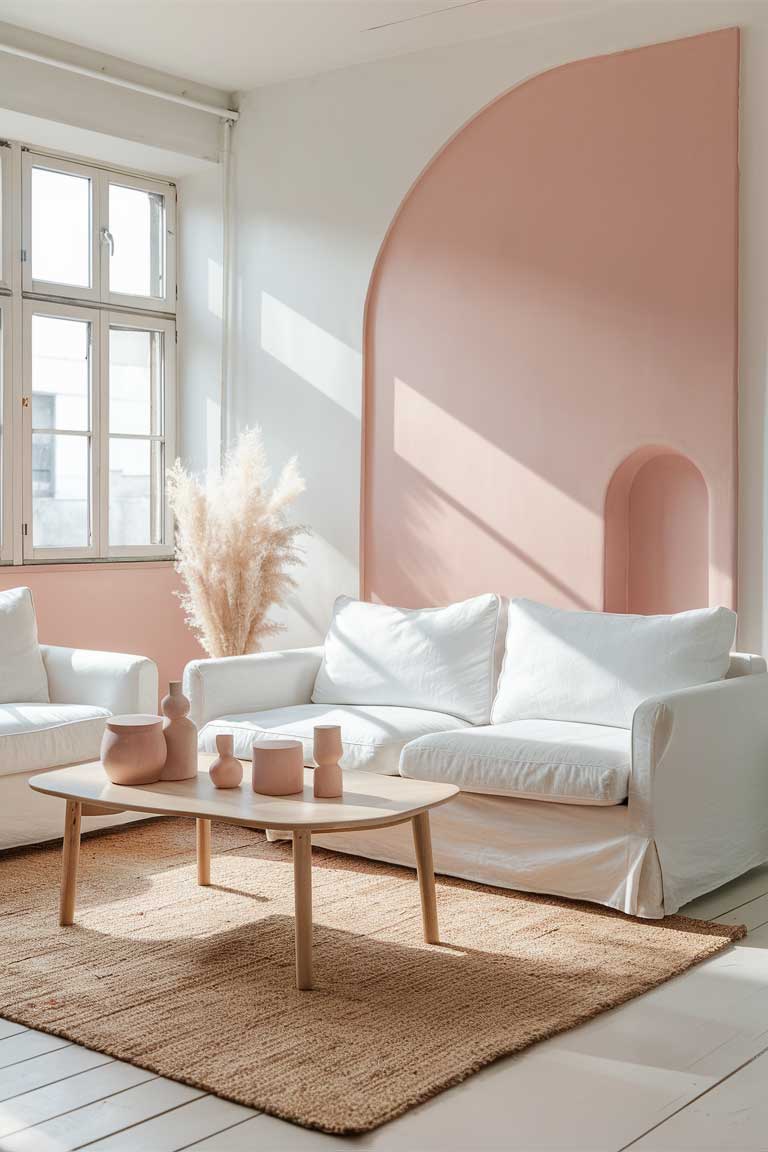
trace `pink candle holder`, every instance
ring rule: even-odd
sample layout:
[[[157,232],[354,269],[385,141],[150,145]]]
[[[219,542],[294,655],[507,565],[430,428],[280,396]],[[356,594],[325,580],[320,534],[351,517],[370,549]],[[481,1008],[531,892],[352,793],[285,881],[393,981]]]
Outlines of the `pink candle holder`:
[[[302,793],[304,786],[304,765],[303,746],[300,741],[285,739],[270,739],[254,743],[252,747],[252,784],[254,792],[265,795],[280,796]]]
[[[343,796],[343,776],[339,761],[343,753],[343,749],[340,725],[316,725],[314,729],[314,758],[317,766],[314,773],[314,797],[319,798],[337,798]]]

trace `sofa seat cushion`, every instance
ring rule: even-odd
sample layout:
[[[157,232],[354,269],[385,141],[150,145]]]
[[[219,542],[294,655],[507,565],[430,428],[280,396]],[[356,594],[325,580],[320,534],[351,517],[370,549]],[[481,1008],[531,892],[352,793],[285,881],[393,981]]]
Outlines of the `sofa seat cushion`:
[[[313,765],[313,729],[316,724],[337,724],[341,726],[343,747],[342,768],[355,769],[388,775],[397,775],[401,750],[404,745],[415,738],[449,729],[467,727],[464,721],[443,713],[400,707],[307,704],[256,712],[224,716],[208,723],[200,733],[199,746],[202,751],[216,752],[215,739],[217,734],[230,733],[234,739],[234,756],[250,761],[252,744],[260,740],[286,737],[301,740],[304,746],[305,765]]]
[[[0,705],[0,776],[51,768],[98,759],[105,720],[111,713],[106,709],[93,706],[47,703],[5,703]]]
[[[421,737],[407,745],[401,758],[400,773],[409,778],[456,784],[462,791],[578,805],[616,805],[627,799],[631,762],[631,732],[621,728],[580,723],[543,720],[523,720]]]

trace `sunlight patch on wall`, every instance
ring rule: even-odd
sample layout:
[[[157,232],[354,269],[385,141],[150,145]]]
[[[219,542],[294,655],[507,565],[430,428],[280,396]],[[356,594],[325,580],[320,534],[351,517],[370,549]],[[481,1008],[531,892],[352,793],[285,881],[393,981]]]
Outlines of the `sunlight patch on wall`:
[[[262,292],[261,307],[261,345],[264,350],[297,375],[359,420],[361,413],[361,387],[362,359],[361,354],[268,293]]]
[[[205,424],[206,465],[208,472],[218,472],[220,464],[221,427],[221,407],[218,401],[209,396],[205,400],[206,407]]]
[[[571,594],[589,603],[590,573],[580,571],[574,558],[603,549],[603,517],[566,493],[400,379],[394,379],[394,451],[471,519],[486,526],[487,531],[506,544],[511,555],[528,557],[535,569],[568,574]]]
[[[208,311],[219,319],[223,319],[223,268],[221,263],[208,257],[207,263]]]

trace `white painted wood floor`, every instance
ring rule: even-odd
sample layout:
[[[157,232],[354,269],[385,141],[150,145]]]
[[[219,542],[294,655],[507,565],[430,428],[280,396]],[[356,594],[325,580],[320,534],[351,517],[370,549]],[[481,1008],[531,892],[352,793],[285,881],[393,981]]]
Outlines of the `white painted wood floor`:
[[[721,955],[648,994],[582,1026],[491,1067],[394,1122],[364,1136],[341,1139],[303,1130],[58,1039],[0,1020],[0,1149],[4,1152],[62,1152],[86,1147],[93,1152],[176,1152],[189,1148],[209,1152],[333,1152],[368,1149],[384,1152],[533,1152],[539,1150],[670,1152],[725,1150],[734,1152],[767,1152],[768,1136],[768,869],[766,865],[687,907],[686,913],[727,923],[747,923],[750,935]]]

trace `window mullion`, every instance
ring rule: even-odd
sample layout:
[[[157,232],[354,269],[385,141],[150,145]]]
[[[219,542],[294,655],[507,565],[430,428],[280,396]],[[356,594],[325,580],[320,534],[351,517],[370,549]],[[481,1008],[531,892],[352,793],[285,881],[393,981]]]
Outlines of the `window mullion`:
[[[105,312],[101,312],[94,327],[98,344],[98,354],[97,361],[99,370],[98,405],[94,427],[99,464],[95,494],[94,527],[97,543],[97,555],[103,558],[107,553],[109,544],[108,529],[109,485],[109,446],[108,431],[109,409],[109,315]]]

